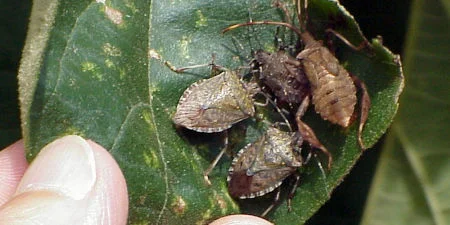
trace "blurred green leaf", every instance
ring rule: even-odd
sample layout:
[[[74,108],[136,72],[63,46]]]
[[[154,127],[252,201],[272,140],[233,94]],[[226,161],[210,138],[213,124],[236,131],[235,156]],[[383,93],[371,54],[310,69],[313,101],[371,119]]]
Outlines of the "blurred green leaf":
[[[30,31],[20,75],[20,86],[24,136],[30,158],[34,157],[43,146],[58,137],[68,134],[77,134],[96,141],[108,149],[119,163],[126,177],[130,196],[130,223],[169,224],[202,224],[224,215],[240,212],[259,214],[272,202],[273,194],[253,200],[233,201],[228,194],[225,181],[230,160],[223,160],[211,175],[212,187],[204,185],[202,174],[219,149],[222,142],[221,136],[176,130],[170,119],[184,89],[197,80],[208,77],[210,73],[208,67],[177,75],[155,58],[156,54],[177,66],[183,66],[209,63],[214,53],[217,64],[233,69],[248,63],[253,50],[262,49],[275,51],[274,38],[277,28],[273,26],[257,26],[237,29],[223,36],[219,32],[229,25],[250,20],[282,20],[282,13],[271,6],[270,1],[156,1],[151,3],[140,1],[80,1],[60,1],[42,2],[33,9]],[[356,123],[347,130],[331,125],[310,110],[305,118],[334,156],[334,166],[324,179],[316,163],[311,163],[305,169],[301,184],[293,201],[293,211],[289,213],[285,204],[281,204],[268,218],[279,224],[296,224],[304,222],[328,199],[331,192],[341,181],[361,154],[356,141]],[[397,109],[397,101],[403,85],[403,78],[397,57],[384,48],[378,40],[373,41],[373,55],[363,51],[355,52],[336,39],[337,56],[350,72],[360,77],[367,85],[372,101],[371,111],[363,135],[366,144],[371,147],[387,129]],[[355,21],[343,8],[333,1],[316,0],[309,2],[309,30],[319,39],[325,39],[324,29],[330,27],[340,32],[352,42],[359,44],[363,39]],[[265,132],[249,118],[245,141],[249,142]]]
[[[444,6],[446,1],[429,1],[417,0],[413,5],[405,53],[405,70],[407,87],[400,101],[401,106],[388,139],[377,170],[363,219],[363,224],[435,224],[442,225],[450,223],[450,214],[448,208],[450,204],[450,143],[448,136],[450,129],[450,77],[448,76],[450,68],[450,41],[450,13]]]

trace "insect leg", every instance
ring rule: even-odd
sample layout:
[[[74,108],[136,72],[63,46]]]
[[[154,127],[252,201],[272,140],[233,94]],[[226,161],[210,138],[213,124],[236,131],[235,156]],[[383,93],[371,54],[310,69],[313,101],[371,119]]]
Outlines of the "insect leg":
[[[178,68],[175,66],[169,61],[163,59],[162,57],[156,50],[152,49],[149,52],[149,57],[160,61],[161,62],[171,70],[174,72],[178,73],[182,73],[186,71],[186,70],[204,67],[212,66],[214,71],[215,67],[216,68],[222,69],[223,67],[214,64],[214,55],[212,58],[212,62],[207,64],[202,64],[189,66]]]
[[[305,112],[309,105],[309,96],[307,96],[302,102],[296,114],[296,120],[298,128],[298,130],[302,136],[304,140],[308,142],[313,148],[317,148],[321,150],[328,158],[328,169],[332,168],[331,167],[332,161],[332,156],[330,152],[325,148],[317,138],[313,130],[306,124],[302,121],[301,122],[301,118]]]
[[[341,40],[343,42],[348,46],[354,50],[357,51],[359,51],[365,48],[366,47],[371,47],[370,43],[365,39],[364,40],[364,41],[357,46],[354,45],[349,41],[342,35],[338,32],[330,28],[329,28],[324,31],[330,33],[331,33]]]
[[[272,203],[261,215],[261,217],[265,217],[278,203],[280,198],[281,189],[281,185],[279,188],[278,186],[278,189],[274,199]]]
[[[290,125],[289,121],[281,110],[277,105],[270,97],[270,96],[263,92],[259,93],[262,94],[267,100],[267,101],[271,103],[283,119],[288,127],[290,131],[291,130],[292,132],[292,129]]]
[[[351,75],[350,75],[354,82],[356,86],[358,86],[362,92],[361,96],[360,109],[360,121],[358,131],[358,141],[360,146],[363,150],[367,149],[362,140],[362,131],[368,117],[368,113],[370,108],[371,103],[369,94],[368,94],[366,86],[363,81],[361,81],[358,77]]]
[[[220,159],[221,159],[223,155],[226,151],[228,147],[228,133],[225,129],[224,133],[225,137],[224,138],[224,146],[221,151],[216,157],[212,163],[210,165],[204,172],[204,179],[207,185],[211,185],[211,181],[209,179],[209,175],[214,168],[217,164]]]
[[[291,201],[295,194],[295,193],[300,181],[300,174],[297,170],[294,174],[295,180],[294,184],[292,186],[290,193],[288,194],[287,205],[289,213],[291,210],[292,212]]]

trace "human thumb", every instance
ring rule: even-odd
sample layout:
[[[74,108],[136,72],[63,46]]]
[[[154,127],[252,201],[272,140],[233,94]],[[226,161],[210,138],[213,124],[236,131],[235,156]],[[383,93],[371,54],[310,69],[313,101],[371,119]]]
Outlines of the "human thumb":
[[[114,159],[104,148],[91,141],[87,141],[78,136],[70,135],[61,138],[44,147],[26,171],[13,197],[0,208],[0,224],[83,224],[87,225],[102,224],[126,224],[128,209],[128,199],[126,185],[123,175]]]

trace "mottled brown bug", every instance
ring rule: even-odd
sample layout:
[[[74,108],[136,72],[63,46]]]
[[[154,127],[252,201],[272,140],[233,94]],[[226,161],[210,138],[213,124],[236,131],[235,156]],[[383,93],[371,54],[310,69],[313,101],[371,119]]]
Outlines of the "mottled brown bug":
[[[178,103],[176,111],[173,120],[175,124],[197,132],[212,133],[225,131],[235,124],[243,120],[254,116],[255,112],[254,106],[260,104],[254,101],[253,97],[259,93],[265,96],[268,102],[272,102],[265,94],[261,92],[257,83],[253,81],[244,82],[236,71],[229,70],[222,67],[217,66],[212,63],[213,68],[222,72],[210,78],[201,80],[194,83],[185,90]],[[206,184],[212,184],[209,180],[208,176],[218,162],[226,151],[228,143],[228,136],[225,132],[224,147],[203,174]],[[208,65],[199,65],[177,69],[166,62],[165,63],[171,70],[178,72],[182,72],[187,69]],[[283,117],[285,115],[279,114]]]
[[[243,83],[235,71],[225,70],[225,71],[211,78],[198,81],[193,84],[185,90],[178,103],[176,112],[173,118],[174,123],[183,127],[200,132],[209,133],[220,132],[229,128],[234,124],[247,118],[254,116],[255,111],[254,106],[253,96],[258,92],[258,88],[252,83]]]
[[[234,124],[250,117],[254,117],[255,112],[253,96],[260,91],[257,84],[253,82],[243,82],[235,71],[228,70],[222,68],[223,72],[210,78],[201,80],[196,82],[186,89],[180,99],[173,120],[176,125],[199,132],[210,133],[221,132],[226,130]],[[225,133],[224,147],[206,170],[205,169],[204,176],[205,182],[210,185],[211,183],[208,176],[218,162],[226,151],[228,143],[228,137]],[[180,72],[179,68],[176,72]]]
[[[241,149],[237,155],[233,160],[232,164],[229,170],[229,175],[227,179],[229,192],[232,197],[242,199],[249,198],[253,198],[264,195],[272,191],[281,185],[284,179],[293,174],[296,173],[297,169],[306,163],[301,156],[300,148],[302,143],[302,138],[298,133],[282,131],[274,127],[269,127],[265,134],[254,142]],[[292,189],[288,199],[288,207],[290,210],[290,201],[294,194],[299,180],[298,174],[296,174],[296,182]],[[279,199],[279,191],[275,197],[274,203],[269,206],[262,214],[264,217],[275,205]]]
[[[270,21],[254,21],[245,23],[233,25],[223,30],[225,32],[242,26],[257,25],[277,25],[287,27],[297,33],[305,46],[303,50],[296,56],[296,60],[286,60],[285,64],[300,68],[304,71],[310,86],[310,94],[316,111],[320,114],[322,118],[346,128],[350,125],[352,116],[355,111],[355,106],[357,101],[356,92],[356,84],[362,90],[360,116],[360,120],[358,132],[358,141],[362,149],[366,148],[362,140],[361,134],[365,123],[367,119],[370,106],[370,98],[364,84],[357,77],[352,75],[340,64],[338,60],[320,41],[316,41],[308,31],[303,31],[296,27],[290,23]],[[296,119],[304,131],[309,130],[311,135],[312,130],[303,123],[298,115],[303,113],[297,113]],[[281,2],[276,2],[275,6],[281,8],[285,13],[287,18],[289,18],[288,11]],[[283,73],[286,77],[290,77],[303,74],[296,72],[291,72],[287,69],[287,73]],[[300,0],[297,3],[299,21],[302,23],[300,13]],[[301,106],[308,107],[309,100],[305,99]],[[310,141],[307,136],[300,130],[305,140]],[[316,138],[313,142],[317,141],[321,145]],[[321,150],[327,152],[325,148]],[[305,110],[300,108],[299,111]],[[342,39],[340,35],[337,36]],[[302,80],[302,78],[297,79]]]
[[[259,72],[258,78],[273,92],[279,102],[285,102],[291,104],[296,104],[301,103],[305,96],[309,94],[309,83],[302,69],[292,63],[297,60],[282,50],[280,50],[272,54],[261,50],[259,50],[255,53],[255,57],[253,65]]]

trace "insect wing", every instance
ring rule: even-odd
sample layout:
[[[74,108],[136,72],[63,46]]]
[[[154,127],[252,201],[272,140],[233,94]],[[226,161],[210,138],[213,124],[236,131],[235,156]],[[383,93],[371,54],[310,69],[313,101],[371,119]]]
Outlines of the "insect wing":
[[[244,199],[247,198],[252,198],[264,195],[272,191],[276,188],[280,186],[283,180],[296,171],[296,167],[281,167],[283,168],[275,169],[271,170],[261,171],[252,176],[247,176],[246,171],[242,170],[236,171],[231,174],[228,182],[229,186],[229,192],[232,197]]]
[[[229,192],[231,196],[241,198],[251,198],[263,195],[272,191],[280,185],[284,179],[296,171],[297,167],[301,166],[301,162],[294,156],[293,150],[291,145],[293,136],[288,132],[283,132],[273,128],[269,128],[268,132],[257,141],[249,144],[239,152],[237,156],[233,161],[228,175]],[[288,166],[288,164],[293,166]]]
[[[211,78],[199,81],[191,85],[183,94],[179,101],[175,115],[173,119],[175,124],[200,132],[212,133],[213,132],[219,132],[227,129],[235,123],[254,115],[255,112],[252,97],[243,85],[236,73],[232,71],[226,71]]]
[[[265,135],[261,138],[259,147],[257,152],[255,153],[257,157],[248,169],[247,172],[248,175],[252,175],[265,170],[272,170],[288,166],[293,167],[297,167],[301,166],[301,161],[298,160],[298,155],[295,154],[293,150],[294,146],[293,147],[294,134],[290,132],[284,132],[274,127],[270,127],[267,131]]]

